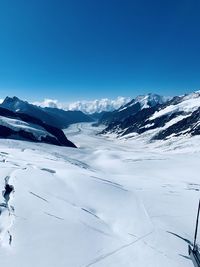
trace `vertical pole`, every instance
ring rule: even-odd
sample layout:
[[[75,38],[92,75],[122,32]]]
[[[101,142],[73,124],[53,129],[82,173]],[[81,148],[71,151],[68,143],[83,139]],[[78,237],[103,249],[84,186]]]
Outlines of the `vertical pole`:
[[[193,248],[195,251],[196,247],[196,243],[198,228],[199,217],[200,209],[200,201],[199,199],[198,211],[197,212],[196,225],[194,239],[194,243]]]

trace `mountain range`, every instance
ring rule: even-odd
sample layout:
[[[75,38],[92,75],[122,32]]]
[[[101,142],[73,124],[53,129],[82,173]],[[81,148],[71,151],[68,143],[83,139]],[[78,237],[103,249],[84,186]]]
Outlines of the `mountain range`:
[[[183,136],[191,136],[200,134],[200,93],[199,91],[186,95],[178,96],[168,99],[156,95],[150,94],[146,96],[141,96],[134,99],[124,106],[113,112],[104,113],[98,123],[103,124],[107,127],[101,133],[106,134],[115,133],[119,137],[125,136],[130,137],[147,132],[151,135],[151,139],[165,139],[182,135]]]
[[[131,115],[134,115],[141,110],[147,108],[153,107],[158,104],[162,104],[165,102],[165,98],[156,94],[147,94],[149,95],[139,96],[137,97],[126,104],[122,106],[118,109],[112,112],[105,112],[100,119],[99,122],[101,124],[109,125],[111,123],[119,122],[123,121],[128,117]]]
[[[90,122],[94,120],[88,115],[87,115],[80,111],[66,111],[58,108],[48,107],[42,107],[34,105],[20,99],[15,96],[16,97],[6,97],[5,99],[0,106],[14,112],[23,113],[32,116],[41,120],[45,123],[61,129],[66,128],[71,124],[73,123],[84,122]]]
[[[91,100],[82,100],[68,103],[64,102],[61,102],[56,99],[43,99],[45,100],[38,102],[40,101],[33,102],[33,104],[42,107],[52,107],[61,109],[65,110],[78,111],[82,111],[83,113],[90,114],[99,113],[107,111],[113,111],[119,108],[123,105],[124,105],[130,101],[130,98],[126,97],[120,97],[120,96],[115,99],[110,99],[106,98]]]
[[[39,142],[44,142],[58,145],[62,145],[75,147],[75,145],[67,139],[62,130],[63,129],[74,123],[93,122],[98,125],[104,125],[105,127],[101,134],[114,134],[118,137],[123,137],[130,138],[137,135],[141,135],[147,132],[152,140],[165,139],[178,136],[192,136],[200,134],[200,93],[199,91],[190,94],[168,98],[155,94],[151,94],[138,96],[116,110],[108,112],[104,111],[92,114],[85,114],[80,111],[68,111],[52,107],[42,107],[31,104],[16,97],[6,97],[0,107],[0,121],[1,137],[22,139]]]

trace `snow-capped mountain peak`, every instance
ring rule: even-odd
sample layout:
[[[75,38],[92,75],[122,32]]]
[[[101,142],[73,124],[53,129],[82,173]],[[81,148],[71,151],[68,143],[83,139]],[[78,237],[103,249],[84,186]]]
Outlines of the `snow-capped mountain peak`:
[[[79,110],[83,112],[88,114],[105,112],[112,111],[116,110],[117,109],[123,105],[130,101],[130,98],[124,97],[118,97],[115,99],[108,99],[108,98],[92,100],[90,101],[77,101],[69,104],[65,106],[65,109],[68,110]]]
[[[115,99],[111,99],[107,98],[91,100],[81,100],[73,102],[68,103],[62,102],[62,103],[55,99],[44,99],[44,101],[40,102],[35,102],[32,104],[34,104],[41,107],[52,107],[57,108],[55,107],[68,111],[81,111],[87,114],[91,114],[105,112],[112,111],[124,105],[130,101],[130,97],[124,97],[120,96]]]
[[[28,102],[22,100],[17,97],[16,96],[12,97],[7,96],[2,103],[2,107],[3,106],[8,109],[14,111],[18,111],[16,110],[20,111],[24,110],[27,106]]]
[[[140,104],[141,109],[146,108],[148,108],[154,106],[158,104],[162,104],[166,102],[168,98],[161,96],[161,95],[149,93],[150,94],[144,95],[140,95],[130,101],[130,102],[123,106],[119,108],[119,111],[121,111],[134,105],[138,103]]]

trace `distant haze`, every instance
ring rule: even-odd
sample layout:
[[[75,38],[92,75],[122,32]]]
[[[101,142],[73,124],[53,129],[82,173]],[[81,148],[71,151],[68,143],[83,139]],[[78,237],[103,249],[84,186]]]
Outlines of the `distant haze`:
[[[106,98],[93,100],[87,101],[87,100],[71,102],[72,103],[62,103],[55,99],[44,99],[44,101],[40,102],[33,102],[33,104],[43,107],[62,108],[60,109],[71,110],[79,110],[86,113],[93,113],[105,111],[112,111],[124,105],[130,101],[130,98],[126,97],[118,97],[115,99],[110,99]]]

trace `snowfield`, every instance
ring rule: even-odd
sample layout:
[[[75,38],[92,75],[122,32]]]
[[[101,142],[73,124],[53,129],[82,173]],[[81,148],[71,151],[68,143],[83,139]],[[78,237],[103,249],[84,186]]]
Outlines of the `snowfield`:
[[[200,137],[169,139],[165,141],[148,142],[148,135],[137,136],[130,139],[116,139],[111,136],[100,136],[95,134],[101,129],[95,128],[87,123],[73,125],[66,130],[66,136],[80,148],[76,149],[43,144],[38,144],[22,141],[0,139],[0,164],[1,170],[0,189],[2,193],[0,197],[0,266],[15,267],[111,267],[193,267],[192,262],[188,258],[187,245],[193,241],[195,220],[200,188]],[[15,188],[6,195],[5,189],[6,184]]]

